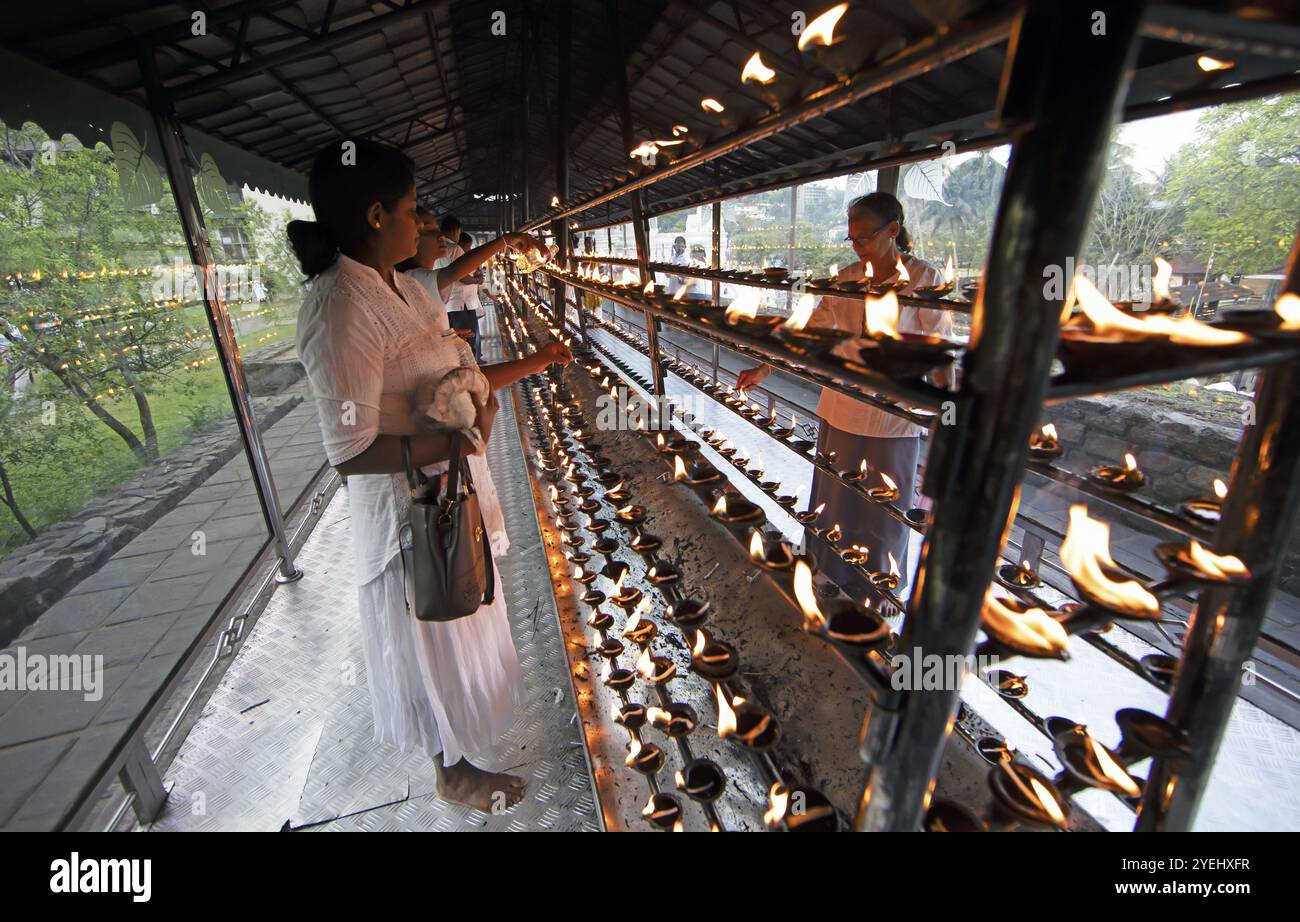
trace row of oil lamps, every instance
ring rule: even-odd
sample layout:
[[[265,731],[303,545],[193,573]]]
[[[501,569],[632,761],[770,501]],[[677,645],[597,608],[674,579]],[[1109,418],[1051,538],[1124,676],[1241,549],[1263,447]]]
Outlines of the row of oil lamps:
[[[691,706],[671,701],[666,687],[678,674],[673,660],[652,654],[651,643],[660,630],[647,616],[652,605],[642,590],[624,586],[630,568],[612,558],[625,544],[607,535],[610,522],[599,515],[604,509],[594,494],[602,486],[604,500],[621,505],[614,513],[615,522],[632,532],[627,546],[641,554],[650,566],[645,579],[669,600],[665,616],[681,630],[695,632],[691,661],[693,670],[713,683],[719,711],[719,735],[749,752],[764,752],[779,738],[779,725],[767,711],[727,690],[727,682],[735,673],[739,660],[733,647],[709,638],[701,626],[709,613],[709,604],[679,592],[680,571],[670,562],[654,556],[661,540],[640,530],[648,512],[633,502],[622,478],[607,468],[590,435],[583,432],[576,403],[558,403],[535,385],[528,396],[539,403],[536,419],[550,431],[535,455],[540,472],[553,483],[549,491],[568,562],[576,567],[570,576],[584,588],[580,601],[592,611],[588,623],[601,637],[597,652],[611,663],[602,681],[623,701],[616,720],[629,732],[628,766],[647,776],[652,794],[643,813],[658,828],[680,828],[681,806],[672,795],[659,791],[654,777],[665,765],[665,754],[655,743],[642,741],[640,731],[648,723],[661,729],[680,747],[684,765],[675,778],[678,789],[701,804],[712,829],[722,828],[712,804],[725,791],[725,775],[714,761],[692,757],[686,737],[699,722]],[[776,827],[804,830],[838,822],[823,796],[802,788],[799,814],[786,812],[790,792],[779,779],[772,787],[766,820]],[[619,634],[643,650],[634,670],[616,666],[624,643],[613,634],[614,618],[600,607],[609,600],[628,615]],[[630,700],[628,693],[639,676],[655,689],[661,705],[648,708]],[[583,549],[586,541],[575,533],[581,528],[597,536],[591,548],[607,560],[600,572],[583,568],[591,559]],[[612,596],[591,587],[599,575],[614,581]],[[579,463],[597,468],[594,486],[578,473]],[[584,512],[589,522],[579,525],[574,512]],[[557,487],[567,482],[565,494]]]
[[[991,738],[981,741],[980,750],[988,756],[1000,745],[990,783],[996,799],[1014,818],[1064,827],[1068,821],[1069,803],[1066,795],[1086,785],[1115,791],[1133,801],[1141,791],[1123,766],[1150,755],[1170,755],[1169,749],[1181,740],[1176,730],[1155,715],[1129,708],[1117,716],[1126,737],[1117,751],[1107,750],[1080,726],[1053,717],[1052,736],[1065,771],[1052,782],[1027,765],[1013,760],[1005,744]],[[868,609],[842,602],[828,619],[822,616],[821,630],[831,639],[840,643],[871,645],[889,641],[888,627]],[[1005,645],[1017,652],[1035,653],[1034,649],[1016,649],[1025,639],[1043,631],[1027,606],[987,605],[983,621],[987,633],[994,639],[1004,636],[1014,641]],[[979,821],[952,804],[937,800],[927,816],[927,828],[941,829],[973,828]],[[811,585],[812,572],[803,561],[794,561],[795,593],[806,614],[818,609]],[[681,444],[658,433],[654,435],[660,452],[675,446],[674,468],[678,480],[701,479],[682,476]],[[1165,749],[1151,752],[1151,739],[1163,738]],[[793,557],[785,547],[778,557],[782,562]],[[757,532],[753,536],[760,549],[764,548]],[[599,365],[587,368],[595,376]],[[755,562],[762,563],[762,556],[754,554]],[[991,593],[989,603],[997,599]]]

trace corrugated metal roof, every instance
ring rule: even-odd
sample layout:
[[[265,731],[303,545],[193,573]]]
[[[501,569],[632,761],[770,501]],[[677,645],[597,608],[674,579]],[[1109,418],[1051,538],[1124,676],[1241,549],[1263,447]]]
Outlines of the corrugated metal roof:
[[[201,24],[191,4],[134,0],[45,0],[0,23],[0,44],[120,96],[145,102],[139,55],[151,52],[181,121],[292,170],[304,170],[319,146],[339,135],[368,135],[402,146],[416,160],[421,194],[437,209],[460,212],[468,226],[496,224],[494,194],[520,189],[526,164],[533,216],[545,211],[554,193],[560,18],[567,6],[572,24],[569,109],[570,200],[579,200],[644,167],[627,157],[615,68],[625,67],[634,139],[671,139],[674,124],[687,126],[686,143],[664,151],[670,158],[754,122],[855,71],[936,33],[952,33],[1009,5],[978,0],[901,0],[853,3],[836,31],[847,38],[832,48],[798,52],[792,26],[805,5],[754,0],[576,0],[569,4],[536,0],[210,0]],[[984,137],[991,133],[1005,48],[1004,42],[661,181],[646,192],[650,212],[685,206],[707,195],[776,183],[943,143]],[[1194,48],[1147,38],[1128,102],[1148,102],[1225,80],[1190,67]],[[1232,80],[1252,80],[1295,71],[1295,64],[1240,51]],[[739,83],[740,68],[756,49],[779,76],[770,86]],[[583,216],[583,223],[627,218],[620,201]],[[720,116],[700,109],[703,96],[714,96],[727,107]],[[1241,3],[1186,3],[1175,6],[1221,10]],[[1272,4],[1253,2],[1251,15],[1266,19]],[[498,10],[504,17],[505,35],[492,27]],[[1078,62],[1081,79],[1087,79],[1087,62]]]

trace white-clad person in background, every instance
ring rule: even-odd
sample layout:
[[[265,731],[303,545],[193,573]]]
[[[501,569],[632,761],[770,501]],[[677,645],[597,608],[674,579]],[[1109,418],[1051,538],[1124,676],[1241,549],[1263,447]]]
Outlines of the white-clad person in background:
[[[678,235],[674,239],[668,264],[679,266],[690,266],[690,260],[687,250],[687,242],[684,236]],[[689,280],[681,276],[669,275],[667,293],[674,296],[682,286],[689,284]]]
[[[878,486],[883,472],[898,485],[901,507],[912,508],[923,427],[828,388],[823,388],[816,412],[821,419],[817,448],[820,453],[836,452],[836,469],[856,469],[864,458],[871,472],[869,483]],[[838,273],[837,281],[862,281],[867,263],[871,263],[874,279],[882,283],[898,278],[897,265],[901,261],[911,280],[901,293],[910,295],[915,288],[942,284],[942,273],[937,267],[913,255],[901,203],[890,193],[878,192],[855,199],[847,209],[848,236],[858,260]],[[901,592],[908,579],[907,557],[909,528],[837,480],[815,470],[809,508],[826,503],[818,524],[839,524],[843,532],[842,546],[865,545],[869,550],[866,565],[871,572],[888,571],[892,554],[902,579]],[[818,590],[828,596],[836,593],[826,578],[858,599],[866,593],[866,585],[855,569],[820,544],[811,548],[819,571]],[[826,297],[819,301],[808,325],[831,327],[861,336],[864,331],[864,302],[858,298]],[[949,312],[903,305],[898,322],[899,331],[952,337],[952,322]],[[737,386],[743,390],[757,386],[772,370],[764,365],[740,371]],[[946,386],[948,369],[935,373],[934,383]]]
[[[482,325],[485,312],[480,295],[485,285],[485,271],[481,266],[468,276],[471,281],[462,283],[464,287],[462,292],[464,304],[462,310],[473,310],[475,317],[473,335],[471,342],[477,359],[481,362]],[[462,231],[458,240],[458,247],[467,254],[473,249],[473,239],[468,233]]]
[[[446,470],[452,447],[447,434],[418,434],[412,418],[422,383],[473,360],[467,348],[440,319],[440,309],[423,286],[394,268],[417,251],[420,235],[413,162],[397,149],[358,137],[327,144],[312,162],[308,190],[316,221],[290,221],[286,232],[310,284],[296,324],[298,352],[316,401],[325,452],[329,463],[345,478],[360,624],[359,631],[374,724],[374,741],[404,751],[423,750],[435,763],[439,798],[485,811],[519,802],[525,789],[524,779],[478,766],[515,722],[527,695],[502,591],[469,616],[445,622],[415,620],[409,613],[414,604],[398,528],[408,515],[411,499],[404,472],[402,438],[409,438],[412,462],[431,476]],[[467,456],[495,558],[510,545],[497,493],[485,456]],[[532,368],[504,364],[481,369],[493,387],[572,356],[556,342],[521,360]],[[499,403],[491,394],[476,405],[476,425],[485,441],[490,439]]]
[[[469,288],[475,284],[470,271],[452,281],[444,299],[449,321],[453,329],[470,331],[467,339],[474,350],[476,358],[480,357],[477,312],[467,306]],[[435,261],[433,269],[444,269],[465,255],[465,251],[459,244],[462,229],[459,219],[451,215],[446,215],[442,218],[440,227],[444,245],[444,254]]]

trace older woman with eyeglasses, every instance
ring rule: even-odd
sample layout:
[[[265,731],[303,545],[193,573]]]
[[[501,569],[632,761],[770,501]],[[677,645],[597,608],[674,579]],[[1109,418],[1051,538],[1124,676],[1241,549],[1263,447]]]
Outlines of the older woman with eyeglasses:
[[[904,509],[912,505],[923,427],[833,390],[823,389],[816,412],[821,419],[817,448],[820,453],[836,452],[838,468],[855,468],[863,458],[876,478],[884,472],[897,484]],[[878,192],[855,199],[848,207],[848,237],[858,260],[838,273],[837,282],[860,281],[866,277],[866,265],[871,264],[873,278],[882,283],[897,279],[900,262],[911,279],[901,293],[910,295],[915,288],[942,284],[942,273],[937,267],[913,255],[901,204],[892,194]],[[889,571],[891,554],[906,584],[909,528],[835,479],[818,471],[814,473],[810,508],[826,503],[820,522],[840,524],[844,545],[865,545],[869,550],[866,566],[872,571]],[[867,588],[857,571],[833,552],[819,546],[813,552],[819,571],[818,589],[827,597],[837,594],[837,586],[859,597]],[[834,328],[861,336],[864,324],[864,307],[861,299],[827,297],[820,300],[808,325]],[[898,331],[951,337],[951,316],[945,311],[903,306],[900,311]],[[757,386],[772,370],[764,365],[741,371],[737,384],[742,390]],[[935,374],[935,384],[947,384],[947,370]]]

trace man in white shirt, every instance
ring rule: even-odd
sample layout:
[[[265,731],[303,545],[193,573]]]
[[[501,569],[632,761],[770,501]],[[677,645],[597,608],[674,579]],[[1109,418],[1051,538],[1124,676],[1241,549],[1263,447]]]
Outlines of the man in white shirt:
[[[674,239],[669,261],[670,265],[685,266],[690,266],[690,260],[687,254],[687,242],[685,237],[679,235]],[[667,292],[670,296],[675,294],[684,285],[688,285],[689,281],[681,276],[669,275]]]
[[[842,470],[856,469],[863,459],[870,470],[868,485],[881,485],[880,473],[888,474],[900,490],[897,505],[905,510],[913,508],[921,437],[927,429],[834,390],[824,387],[816,411],[821,420],[817,449],[819,454],[836,453],[835,467]],[[937,267],[910,254],[910,239],[903,225],[902,206],[894,196],[881,192],[858,198],[848,208],[848,237],[859,260],[839,273],[837,281],[862,281],[866,263],[871,262],[874,277],[880,284],[896,279],[900,260],[911,280],[901,293],[911,294],[915,288],[942,284],[942,273]],[[839,525],[843,533],[841,546],[864,545],[868,548],[867,568],[873,572],[887,572],[895,565],[901,578],[899,594],[908,582],[908,527],[836,480],[816,470],[808,508],[826,504],[818,526]],[[825,297],[817,304],[808,326],[831,327],[863,336],[865,319],[863,298]],[[818,569],[832,584],[818,580],[825,595],[835,595],[835,585],[861,599],[866,585],[857,571],[833,552],[816,545],[811,549]],[[952,317],[945,311],[903,306],[900,311],[898,331],[952,338]],[[743,390],[757,386],[772,370],[765,365],[740,371],[737,386]],[[947,384],[947,368],[933,375],[936,384]]]

